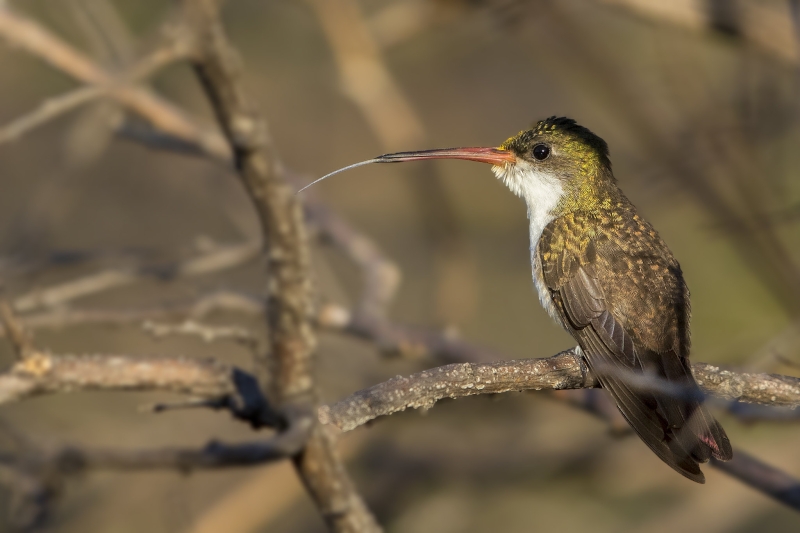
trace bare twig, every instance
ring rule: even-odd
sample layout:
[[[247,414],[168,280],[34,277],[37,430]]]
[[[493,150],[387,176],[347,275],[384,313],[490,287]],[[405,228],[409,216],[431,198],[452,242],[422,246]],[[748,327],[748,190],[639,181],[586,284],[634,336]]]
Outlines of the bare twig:
[[[45,61],[55,68],[86,84],[101,87],[103,91],[127,108],[144,117],[159,129],[176,136],[192,140],[206,151],[222,158],[229,157],[229,147],[216,132],[206,130],[193,122],[176,107],[145,88],[130,84],[106,72],[82,53],[38,24],[14,12],[10,8],[0,6],[0,36],[10,44],[21,48]],[[178,47],[177,51],[166,48],[157,52],[151,59],[152,63],[160,64],[166,58],[187,55],[192,40],[177,38],[172,41],[173,46]],[[152,64],[145,64],[141,68],[146,71],[151,68]],[[183,31],[176,27],[175,32]]]
[[[334,425],[343,431],[349,431],[379,416],[384,416],[411,408],[429,409],[440,399],[532,389],[564,389],[592,387],[598,383],[590,374],[582,359],[572,349],[547,359],[518,360],[483,364],[464,363],[448,365],[425,371],[405,378],[399,376],[388,381],[358,392],[330,406],[322,406],[319,411],[320,420],[324,423]]]
[[[248,315],[262,315],[265,311],[263,302],[254,296],[227,291],[217,291],[195,299],[173,303],[169,303],[134,309],[85,309],[61,308],[17,317],[18,321],[29,329],[50,329],[74,326],[95,325],[117,326],[140,323],[149,320],[190,317],[194,319],[201,319],[216,311],[224,311],[240,313]],[[0,333],[5,336],[5,328]]]
[[[94,273],[75,279],[44,288],[38,288],[14,299],[13,306],[17,312],[27,312],[41,308],[53,308],[85,296],[131,284],[141,279],[151,277],[161,278],[168,277],[188,277],[207,274],[235,267],[247,262],[257,256],[261,247],[259,242],[247,242],[239,244],[219,247],[213,250],[190,258],[177,264],[159,267],[145,266],[129,269],[112,269]]]
[[[136,359],[124,356],[106,355],[68,355],[56,356],[41,352],[35,358],[19,362],[0,375],[0,403],[6,403],[37,395],[80,390],[159,390],[191,394],[203,397],[222,397],[234,392],[231,367],[211,361],[181,358],[144,358]]]
[[[312,195],[306,195],[307,200],[305,204],[306,215],[309,223],[316,227],[322,238],[336,246],[351,260],[360,271],[363,282],[361,294],[353,313],[358,316],[369,316],[376,320],[383,320],[387,318],[388,308],[394,297],[400,282],[401,274],[399,269],[380,249],[374,241],[348,224],[345,220],[319,201]]]
[[[178,324],[157,323],[147,319],[142,325],[143,329],[155,337],[160,338],[172,335],[185,335],[198,337],[205,342],[209,343],[221,340],[229,340],[250,346],[256,345],[257,340],[253,333],[245,328],[236,326],[214,326],[206,324],[202,324],[192,320],[186,320]]]
[[[254,110],[242,87],[240,60],[229,42],[220,22],[217,3],[212,0],[186,0],[186,18],[193,29],[199,49],[194,65],[232,149],[236,166],[258,212],[267,248],[269,281],[267,293],[267,315],[274,372],[273,386],[281,409],[314,410],[316,395],[311,369],[311,354],[315,341],[310,322],[312,300],[309,273],[309,254],[301,207],[292,190],[282,178],[282,168],[268,140],[266,125]],[[320,425],[314,424],[304,450],[295,457],[295,466],[332,531],[358,533],[377,532],[381,529],[356,491],[334,449],[334,443]]]
[[[3,326],[18,358],[23,360],[35,354],[35,348],[28,332],[15,315],[8,303],[4,300],[0,300],[0,321],[2,321]]]
[[[349,431],[375,418],[411,408],[430,408],[441,399],[526,390],[556,390],[598,387],[598,382],[574,347],[548,358],[476,363],[451,364],[431,369],[406,377],[397,377],[358,392],[338,402],[318,409],[322,424],[332,424],[344,431]],[[0,404],[44,394],[92,390],[157,390],[188,394],[200,398],[215,399],[244,394],[242,386],[258,388],[253,377],[241,370],[218,362],[187,358],[136,358],[114,355],[57,355],[38,353],[31,358],[18,362],[8,371],[0,374]],[[800,378],[771,374],[737,373],[704,363],[695,363],[691,369],[705,394],[728,400],[764,405],[790,407],[800,406]]]
[[[0,144],[18,139],[23,135],[37,127],[65,113],[99,97],[104,92],[99,87],[90,86],[78,88],[61,95],[44,100],[36,109],[12,121],[0,129]]]

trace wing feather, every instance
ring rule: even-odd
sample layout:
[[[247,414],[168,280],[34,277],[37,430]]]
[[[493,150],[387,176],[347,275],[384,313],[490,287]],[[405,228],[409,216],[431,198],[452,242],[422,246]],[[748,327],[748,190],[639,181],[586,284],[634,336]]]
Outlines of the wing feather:
[[[729,440],[721,427],[699,402],[700,392],[684,355],[688,350],[688,296],[682,278],[676,278],[676,269],[663,267],[650,257],[638,257],[618,247],[601,235],[585,240],[582,246],[571,248],[555,236],[554,227],[558,219],[545,228],[537,248],[543,278],[564,325],[579,343],[589,366],[596,374],[601,384],[611,395],[623,415],[647,446],[668,465],[686,477],[700,483],[705,481],[698,465],[713,456],[725,460],[732,456]],[[666,287],[667,306],[674,305],[677,309],[666,309],[664,320],[656,320],[657,328],[645,328],[646,321],[637,318],[658,311],[665,301],[653,301],[646,287],[635,281],[661,275],[650,283]],[[655,388],[645,389],[635,380],[625,377],[648,376],[661,380],[668,385],[666,390]]]

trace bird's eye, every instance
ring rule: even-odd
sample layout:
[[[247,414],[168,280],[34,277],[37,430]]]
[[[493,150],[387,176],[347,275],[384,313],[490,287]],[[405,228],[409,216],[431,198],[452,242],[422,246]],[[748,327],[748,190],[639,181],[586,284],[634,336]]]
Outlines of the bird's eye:
[[[532,149],[532,154],[535,159],[541,161],[546,159],[550,154],[550,148],[546,145],[542,144],[538,144]]]

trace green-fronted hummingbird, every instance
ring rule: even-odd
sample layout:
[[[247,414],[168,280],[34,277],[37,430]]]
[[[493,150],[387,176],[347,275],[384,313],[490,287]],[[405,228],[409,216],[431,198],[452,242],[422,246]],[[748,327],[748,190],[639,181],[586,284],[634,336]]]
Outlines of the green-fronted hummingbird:
[[[654,228],[643,218],[619,188],[613,173],[607,143],[572,119],[551,117],[505,141],[500,147],[439,149],[389,154],[340,169],[314,182],[348,169],[367,164],[437,159],[460,159],[491,164],[493,173],[527,205],[533,279],[540,301],[547,313],[577,341],[583,358],[639,437],[662,461],[692,481],[705,482],[699,465],[714,457],[722,461],[732,459],[732,448],[724,430],[702,405],[702,394],[690,370],[690,295],[678,262]]]

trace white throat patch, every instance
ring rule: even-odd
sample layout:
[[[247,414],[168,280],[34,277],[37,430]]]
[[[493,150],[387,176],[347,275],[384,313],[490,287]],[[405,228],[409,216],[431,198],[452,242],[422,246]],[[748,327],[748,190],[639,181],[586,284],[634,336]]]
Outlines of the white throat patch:
[[[530,224],[530,240],[531,252],[535,250],[543,230],[555,217],[553,212],[564,194],[563,185],[559,179],[535,169],[533,165],[524,161],[520,161],[515,164],[503,166],[493,166],[492,170],[499,179],[516,195],[520,197],[526,202]]]
[[[543,278],[541,265],[536,252],[539,240],[545,227],[555,218],[555,210],[564,193],[563,185],[559,179],[537,170],[529,163],[520,161],[515,164],[504,166],[493,166],[492,170],[514,194],[524,199],[527,205],[529,222],[530,240],[530,253],[534,285],[536,289],[541,303],[545,310],[557,323],[561,324],[561,320]]]

